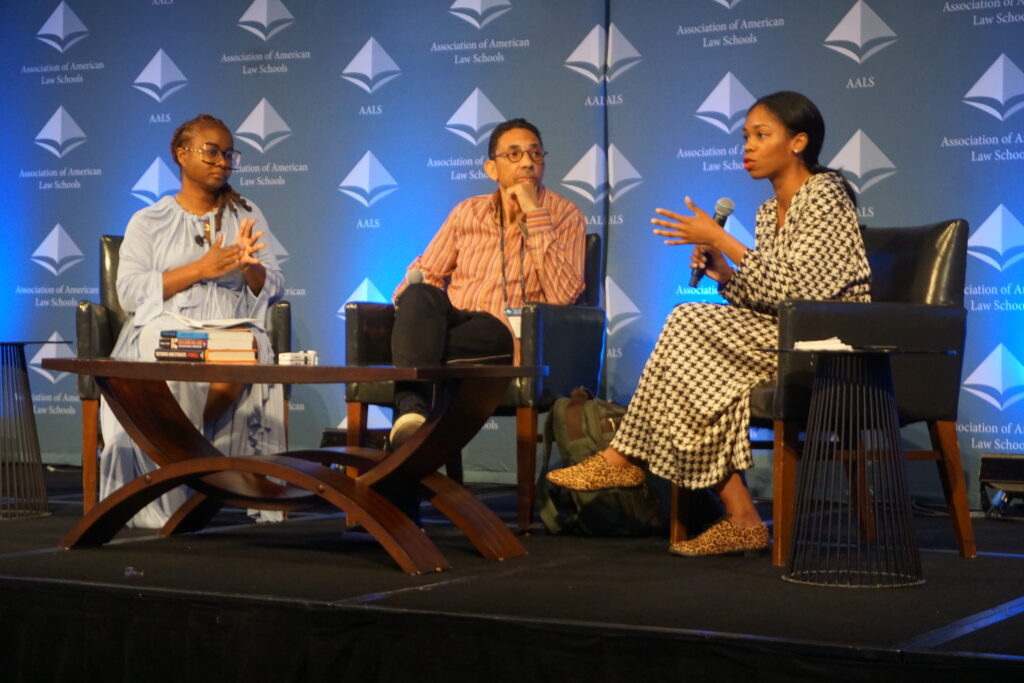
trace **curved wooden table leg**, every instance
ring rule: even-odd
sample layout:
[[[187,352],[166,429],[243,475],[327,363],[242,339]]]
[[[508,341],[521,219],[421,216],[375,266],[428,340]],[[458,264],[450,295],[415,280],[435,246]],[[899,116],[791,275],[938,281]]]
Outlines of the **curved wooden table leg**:
[[[230,471],[277,478],[314,494],[345,512],[358,515],[365,529],[378,541],[401,568],[408,573],[417,574],[446,569],[450,567],[436,547],[416,525],[382,496],[373,490],[358,485],[348,477],[316,464],[284,456],[229,457],[220,456],[174,463],[130,482],[99,503],[60,543],[61,547],[72,548],[106,543],[143,507],[158,496],[179,485],[209,487],[201,478],[216,473]],[[254,498],[252,502],[259,503],[264,499]]]
[[[158,532],[159,537],[198,531],[206,526],[223,506],[221,501],[200,492],[195,492],[181,505]]]
[[[450,478],[439,473],[423,478],[422,484],[430,493],[429,502],[457,526],[475,546],[484,557],[498,560],[527,555],[526,549],[511,531],[493,511],[476,498],[466,489]]]
[[[518,539],[493,511],[476,498],[466,489],[451,478],[439,473],[435,473],[422,479],[421,484],[427,493],[428,501],[462,531],[484,557],[499,560],[526,555],[527,551]],[[327,449],[289,453],[289,457],[298,457],[315,462],[335,464],[366,471],[381,461],[380,452],[364,448],[335,447]]]

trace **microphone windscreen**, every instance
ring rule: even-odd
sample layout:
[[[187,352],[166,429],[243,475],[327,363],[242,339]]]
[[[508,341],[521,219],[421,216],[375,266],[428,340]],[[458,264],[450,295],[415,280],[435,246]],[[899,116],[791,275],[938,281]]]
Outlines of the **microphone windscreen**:
[[[412,269],[407,272],[406,280],[408,284],[418,284],[424,282],[423,272],[419,269]]]
[[[734,202],[729,198],[723,197],[718,199],[715,205],[715,213],[716,219],[720,215],[723,219],[732,214],[735,208]],[[724,220],[722,222],[724,225]]]

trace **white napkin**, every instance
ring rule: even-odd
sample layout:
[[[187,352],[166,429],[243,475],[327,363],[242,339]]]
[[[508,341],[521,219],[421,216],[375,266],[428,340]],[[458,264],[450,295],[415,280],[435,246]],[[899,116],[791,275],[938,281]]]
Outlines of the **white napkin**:
[[[827,339],[798,341],[794,343],[794,350],[817,351],[846,351],[853,350],[852,346],[845,343],[836,336]]]

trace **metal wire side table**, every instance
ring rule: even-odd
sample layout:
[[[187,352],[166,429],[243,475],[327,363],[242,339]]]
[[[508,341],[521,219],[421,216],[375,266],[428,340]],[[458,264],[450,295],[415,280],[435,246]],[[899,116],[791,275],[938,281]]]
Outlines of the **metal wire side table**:
[[[49,515],[43,475],[43,469],[28,377],[25,344],[46,342],[0,342],[0,521]]]
[[[924,584],[907,488],[904,459],[889,357],[898,350],[880,350],[814,351],[818,359],[797,486],[793,538],[783,580],[807,584],[849,587],[900,587]]]

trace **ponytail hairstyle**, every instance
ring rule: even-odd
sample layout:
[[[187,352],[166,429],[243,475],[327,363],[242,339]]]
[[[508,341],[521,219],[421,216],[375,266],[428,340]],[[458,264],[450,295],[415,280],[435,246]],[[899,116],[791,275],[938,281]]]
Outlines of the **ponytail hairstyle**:
[[[841,180],[845,191],[855,207],[858,202],[853,189],[839,171],[821,165],[818,158],[823,145],[825,133],[825,124],[821,113],[811,100],[799,93],[791,91],[780,91],[759,98],[750,108],[751,110],[759,105],[763,105],[785,125],[790,135],[794,136],[800,133],[805,133],[808,139],[807,144],[800,155],[811,174],[830,172],[836,173]]]
[[[208,114],[201,114],[196,117],[180,125],[175,131],[170,142],[171,158],[181,167],[177,159],[176,150],[180,147],[188,147],[192,142],[194,134],[196,128],[205,126],[218,127],[231,135],[231,131],[220,119]],[[223,214],[226,208],[230,210],[232,214],[236,214],[239,206],[247,211],[251,211],[251,207],[230,184],[226,183],[217,191],[216,200],[217,213],[214,220],[216,232],[220,230]]]

